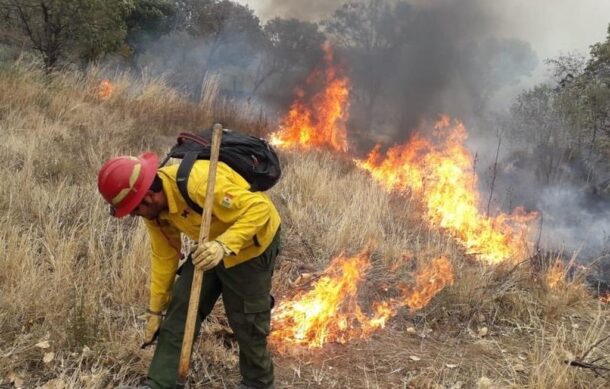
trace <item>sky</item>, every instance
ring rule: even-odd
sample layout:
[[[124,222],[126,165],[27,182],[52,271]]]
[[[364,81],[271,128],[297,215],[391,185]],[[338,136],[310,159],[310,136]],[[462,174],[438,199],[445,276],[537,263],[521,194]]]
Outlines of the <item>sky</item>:
[[[544,59],[575,51],[587,56],[591,44],[605,40],[610,19],[610,0],[480,0],[481,7],[490,8],[497,19],[493,21],[497,27],[497,37],[517,38],[530,43],[540,59],[538,67],[531,77],[523,80],[516,88],[527,87],[543,80],[547,74]],[[327,17],[344,1],[328,0],[239,0],[237,1],[252,8],[263,22],[276,16],[291,17],[316,21]],[[410,0],[420,5],[462,1],[460,0]]]

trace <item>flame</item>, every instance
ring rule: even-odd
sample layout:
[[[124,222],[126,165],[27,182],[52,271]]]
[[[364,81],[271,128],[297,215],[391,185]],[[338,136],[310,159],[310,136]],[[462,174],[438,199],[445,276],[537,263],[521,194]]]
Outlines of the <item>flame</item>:
[[[107,79],[103,79],[100,83],[97,89],[98,98],[102,101],[105,101],[109,99],[112,95],[114,88],[113,84]]]
[[[286,148],[312,149],[327,148],[335,151],[346,152],[348,148],[347,142],[346,123],[348,116],[349,81],[339,66],[334,63],[334,56],[331,45],[327,43],[323,45],[325,65],[325,69],[316,69],[308,77],[306,81],[307,90],[316,89],[322,85],[322,90],[310,96],[306,89],[300,87],[295,90],[295,99],[288,113],[281,121],[280,130],[270,135],[270,143],[275,146]]]
[[[440,258],[435,260],[429,265],[423,268],[421,272],[416,277],[416,286],[410,291],[405,293],[406,303],[411,309],[420,309],[426,306],[434,296],[442,290],[447,284],[453,284],[454,279],[453,272],[453,268],[450,262],[445,258]]]
[[[607,295],[603,295],[599,297],[599,300],[603,303],[610,303],[610,294],[605,294]]]
[[[449,232],[465,247],[467,252],[488,263],[493,264],[508,260],[519,261],[530,251],[527,242],[531,223],[538,215],[518,208],[510,214],[501,213],[492,217],[482,212],[472,156],[464,145],[467,135],[463,123],[444,116],[436,123],[432,137],[414,136],[408,144],[391,147],[383,156],[379,145],[373,149],[366,160],[355,160],[356,165],[365,170],[387,190],[402,193],[411,193],[422,199],[426,221],[434,228],[441,228]],[[454,282],[453,266],[446,258],[439,258],[420,268],[412,285],[401,285],[395,290],[389,291],[393,297],[372,303],[366,310],[359,303],[359,287],[371,265],[367,252],[350,257],[341,255],[333,259],[311,290],[300,292],[280,303],[274,311],[270,341],[280,353],[292,347],[319,348],[330,342],[345,343],[351,340],[367,338],[372,332],[385,327],[387,321],[403,307],[415,310],[425,307],[444,287]],[[270,135],[271,144],[283,148],[306,150],[327,149],[347,153],[348,147],[346,128],[350,85],[341,68],[335,64],[333,53],[329,45],[324,45],[326,69],[317,69],[307,78],[305,87],[295,90],[295,99],[287,115],[282,119],[279,131]],[[403,266],[403,260],[393,265],[394,271]],[[318,93],[307,93],[317,89]]]
[[[370,172],[371,176],[389,191],[410,192],[415,193],[423,199],[427,222],[433,227],[439,227],[448,231],[462,244],[466,247],[467,252],[488,263],[497,263],[511,259],[518,262],[528,254],[527,240],[530,222],[537,217],[537,213],[527,213],[521,208],[515,209],[512,214],[501,214],[490,218],[480,211],[481,202],[476,187],[476,180],[472,156],[464,145],[467,136],[465,126],[460,121],[452,121],[446,116],[442,116],[434,127],[433,139],[428,139],[416,134],[408,144],[391,147],[382,157],[379,145],[375,147],[366,160],[356,162],[358,166]]]
[[[333,259],[321,278],[315,284],[312,290],[298,294],[280,304],[275,310],[273,316],[273,330],[269,338],[279,351],[285,351],[291,346],[299,346],[312,349],[321,347],[328,342],[345,343],[351,340],[366,338],[374,331],[384,327],[388,319],[395,315],[400,307],[407,306],[414,310],[423,308],[430,300],[448,284],[453,283],[453,268],[447,259],[441,258],[422,268],[416,279],[416,284],[412,287],[404,287],[402,297],[374,303],[371,310],[373,314],[367,315],[358,302],[358,288],[370,266],[368,253],[364,252],[352,257],[341,255]]]
[[[549,269],[546,276],[546,282],[549,288],[554,289],[558,287],[563,282],[565,274],[565,267],[561,262],[557,261]]]

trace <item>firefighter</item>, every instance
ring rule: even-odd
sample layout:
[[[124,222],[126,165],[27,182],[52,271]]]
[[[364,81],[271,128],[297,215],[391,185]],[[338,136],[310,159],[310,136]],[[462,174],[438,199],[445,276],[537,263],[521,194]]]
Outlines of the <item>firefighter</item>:
[[[144,347],[153,343],[158,335],[158,341],[145,384],[152,388],[171,388],[175,386],[194,268],[199,268],[205,271],[196,327],[206,318],[221,294],[229,323],[239,344],[239,364],[242,377],[240,388],[274,388],[273,364],[267,346],[267,337],[270,331],[271,283],[275,260],[280,246],[280,216],[266,193],[249,191],[250,184],[226,164],[219,162],[215,187],[209,242],[198,246],[189,254],[174,283],[181,255],[181,233],[196,241],[200,235],[201,215],[190,208],[179,192],[176,182],[178,164],[157,168],[159,161],[155,153],[147,152],[137,157],[123,156],[107,160],[98,173],[98,190],[111,207],[111,214],[118,219],[127,215],[142,217],[150,238],[151,252],[151,279]],[[189,174],[188,192],[192,200],[203,207],[210,161],[198,160]]]

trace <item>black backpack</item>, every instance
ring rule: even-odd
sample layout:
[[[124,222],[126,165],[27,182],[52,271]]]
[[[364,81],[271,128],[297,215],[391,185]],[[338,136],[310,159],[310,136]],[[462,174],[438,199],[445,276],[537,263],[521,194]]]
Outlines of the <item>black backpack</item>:
[[[225,163],[250,183],[250,191],[264,191],[269,189],[277,183],[281,175],[281,171],[279,159],[276,153],[266,140],[226,129],[223,129],[223,133],[220,148],[219,160]],[[194,210],[201,214],[203,209],[191,199],[187,189],[190,172],[197,159],[210,159],[211,149],[212,129],[207,129],[197,135],[190,133],[180,133],[177,138],[177,142],[170,150],[160,165],[160,167],[164,166],[170,158],[182,159],[178,170],[176,179],[179,191],[189,206]]]

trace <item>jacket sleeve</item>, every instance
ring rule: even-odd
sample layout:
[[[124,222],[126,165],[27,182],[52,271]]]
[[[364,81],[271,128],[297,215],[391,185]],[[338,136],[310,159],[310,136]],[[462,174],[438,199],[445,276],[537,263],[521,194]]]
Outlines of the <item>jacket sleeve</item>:
[[[262,192],[253,192],[232,183],[228,180],[218,176],[215,191],[212,213],[220,222],[231,225],[228,229],[215,239],[224,244],[233,254],[237,255],[243,247],[252,242],[256,233],[269,221],[271,214],[271,209],[270,200]],[[204,193],[196,192],[196,202],[203,205],[205,197]]]
[[[151,245],[151,277],[150,288],[149,309],[154,312],[160,312],[166,309],[171,297],[171,290],[180,258],[181,243],[180,232],[176,229],[168,225],[161,225],[156,221],[145,220],[148,231]]]

